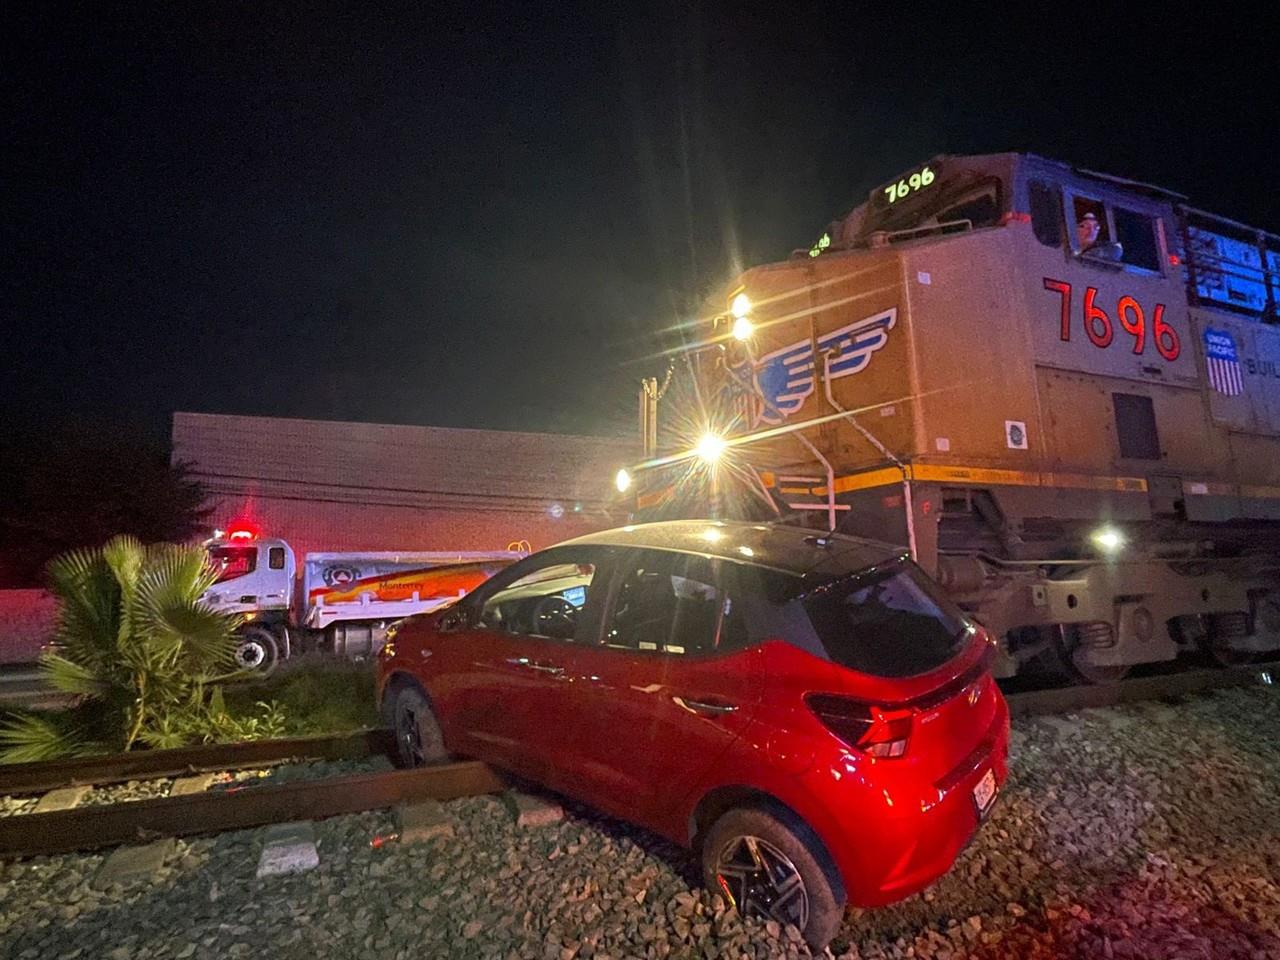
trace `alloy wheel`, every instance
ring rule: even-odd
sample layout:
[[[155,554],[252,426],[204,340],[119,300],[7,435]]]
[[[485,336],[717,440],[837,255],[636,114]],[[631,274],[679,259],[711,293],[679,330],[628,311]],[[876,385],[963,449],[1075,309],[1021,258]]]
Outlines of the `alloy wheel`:
[[[809,920],[809,898],[802,877],[789,857],[768,841],[754,836],[739,836],[729,840],[720,850],[715,865],[717,883],[732,905],[742,916],[754,916],[791,924],[803,931]]]

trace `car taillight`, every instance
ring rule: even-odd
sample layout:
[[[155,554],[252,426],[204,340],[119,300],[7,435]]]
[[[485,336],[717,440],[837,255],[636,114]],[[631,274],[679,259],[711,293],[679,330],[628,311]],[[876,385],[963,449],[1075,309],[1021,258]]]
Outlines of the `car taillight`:
[[[882,758],[902,757],[906,752],[911,731],[914,711],[910,708],[884,708],[848,697],[830,694],[809,694],[805,699],[807,706],[828,729],[852,747],[871,756]]]

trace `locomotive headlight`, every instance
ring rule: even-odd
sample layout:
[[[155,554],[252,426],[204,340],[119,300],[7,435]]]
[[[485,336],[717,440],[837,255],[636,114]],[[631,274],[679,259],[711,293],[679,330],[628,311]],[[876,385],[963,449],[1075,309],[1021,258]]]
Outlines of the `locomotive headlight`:
[[[1117,553],[1125,544],[1125,538],[1120,531],[1112,527],[1104,527],[1095,531],[1091,536],[1092,543],[1105,553]]]
[[[751,338],[755,329],[750,317],[753,306],[751,300],[745,292],[739,292],[732,300],[730,304],[730,314],[734,319],[732,327],[732,334],[738,341],[745,341]]]
[[[698,457],[708,464],[714,464],[719,460],[725,449],[726,443],[722,437],[712,432],[707,432],[700,438],[694,451]]]
[[[624,468],[617,470],[614,481],[616,489],[620,493],[625,493],[630,487],[632,483],[632,478],[628,471]]]

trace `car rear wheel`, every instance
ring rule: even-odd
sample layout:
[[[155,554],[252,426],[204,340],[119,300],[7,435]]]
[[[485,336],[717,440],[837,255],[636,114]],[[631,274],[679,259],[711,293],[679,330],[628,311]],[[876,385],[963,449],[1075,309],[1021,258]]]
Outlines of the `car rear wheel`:
[[[711,891],[721,893],[741,915],[795,925],[816,952],[825,948],[835,934],[843,917],[845,904],[843,894],[836,891],[821,861],[827,856],[809,830],[794,817],[754,808],[737,808],[724,813],[709,829],[702,843],[702,861],[705,884]]]
[[[387,700],[384,707],[384,720],[393,731],[396,738],[398,760],[403,767],[418,767],[446,762],[449,757],[444,745],[443,734],[425,695],[415,687],[402,684]]]

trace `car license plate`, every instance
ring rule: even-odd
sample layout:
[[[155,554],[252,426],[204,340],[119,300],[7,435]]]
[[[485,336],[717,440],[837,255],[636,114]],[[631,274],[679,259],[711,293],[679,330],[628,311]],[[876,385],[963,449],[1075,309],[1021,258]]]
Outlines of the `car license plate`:
[[[985,815],[989,810],[997,795],[997,787],[995,775],[993,770],[989,768],[973,789],[973,797],[980,815]]]

